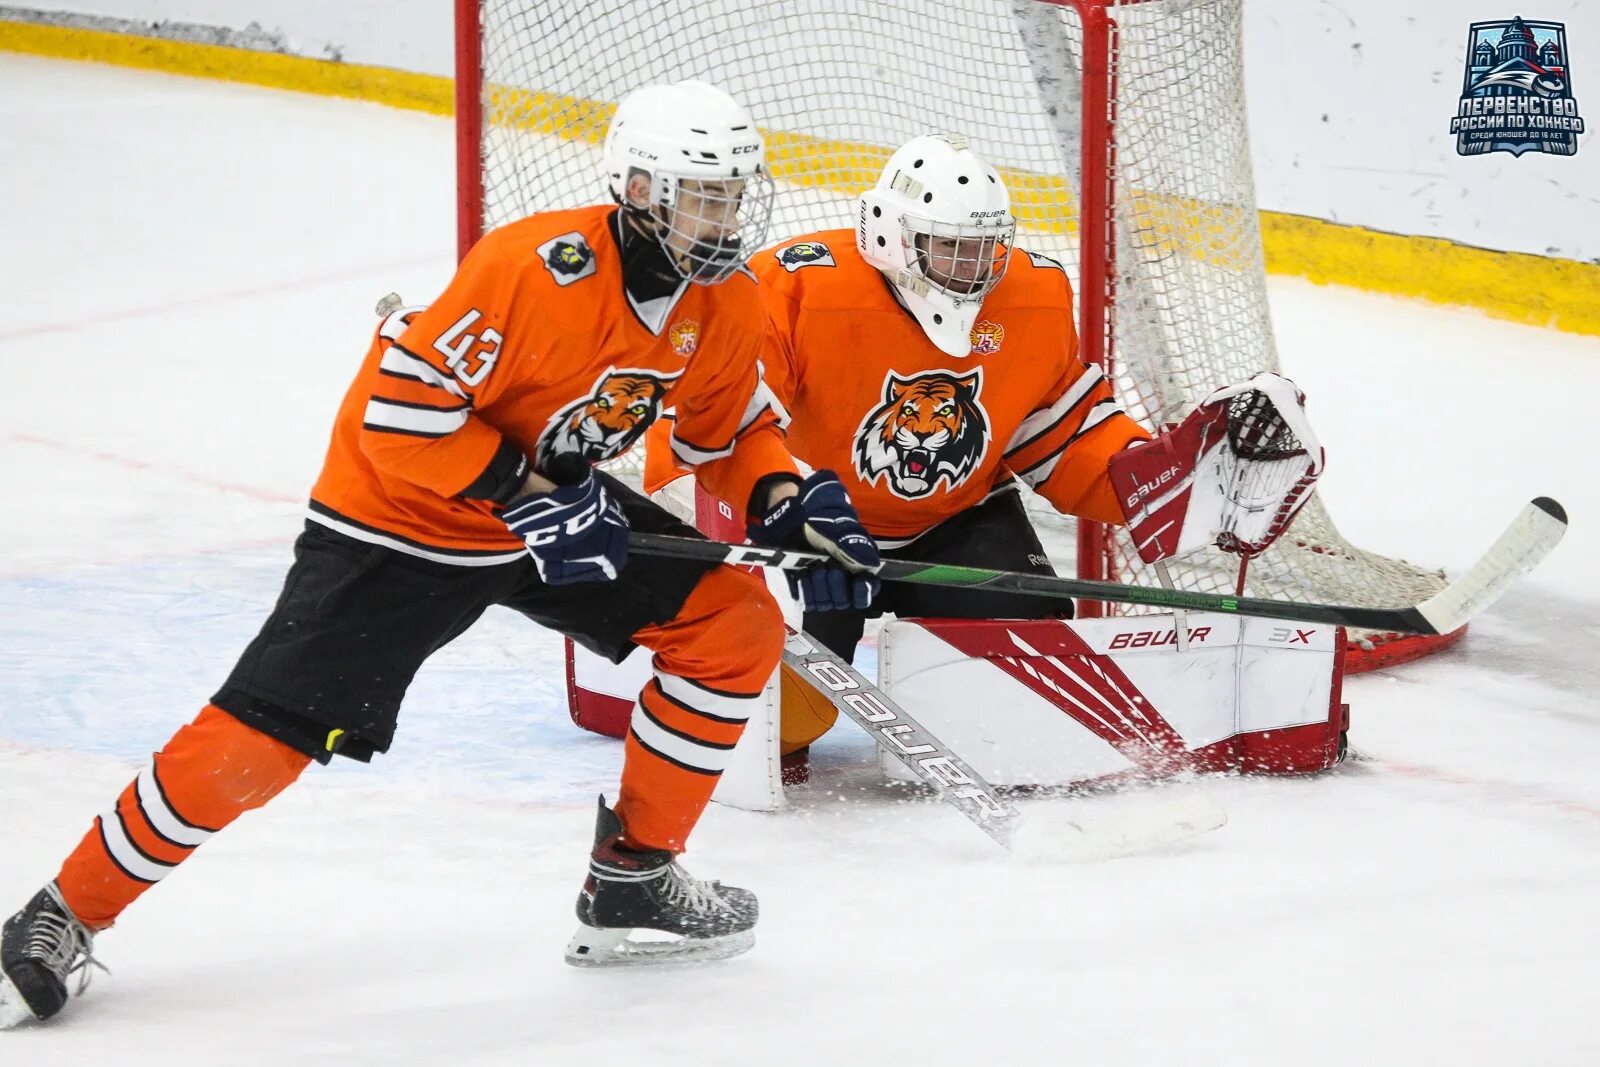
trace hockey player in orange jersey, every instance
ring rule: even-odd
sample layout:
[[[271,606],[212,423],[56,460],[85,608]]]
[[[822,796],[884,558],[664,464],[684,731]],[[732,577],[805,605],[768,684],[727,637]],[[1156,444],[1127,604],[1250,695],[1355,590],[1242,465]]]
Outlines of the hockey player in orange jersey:
[[[758,907],[750,891],[694,880],[676,862],[782,649],[781,613],[760,582],[735,569],[627,556],[627,531],[693,532],[589,465],[625,451],[669,403],[677,412],[672,449],[720,497],[745,507],[758,541],[826,549],[837,562],[812,574],[808,603],[865,606],[875,586],[876,551],[831,474],[800,478],[779,433],[779,416],[757,371],[765,324],[745,250],[762,239],[770,194],[759,133],[745,108],[704,82],[641,89],[618,106],[605,143],[606,176],[618,205],[535,215],[486,235],[432,306],[388,313],[342,405],[288,578],[267,622],[197,719],[182,728],[94,823],[53,881],[6,923],[0,943],[0,1027],[56,1014],[67,1000],[66,978],[89,963],[93,937],[214,834],[284,790],[311,764],[342,756],[365,761],[389,748],[406,686],[429,654],[460,635],[492,604],[503,604],[616,660],[639,644],[654,651],[654,675],[636,704],[615,810],[601,805],[570,963],[724,957],[749,948]],[[634,927],[678,935],[642,944],[627,939]]]
[[[858,200],[856,227],[802,235],[752,257],[773,331],[766,362],[766,379],[790,414],[787,438],[794,456],[814,467],[837,470],[869,531],[887,556],[1047,574],[1054,572],[1017,492],[1023,482],[1062,513],[1112,524],[1133,523],[1136,540],[1167,556],[1185,529],[1184,551],[1239,523],[1240,502],[1209,498],[1191,507],[1187,476],[1230,422],[1226,398],[1269,389],[1295,425],[1304,427],[1297,391],[1274,375],[1221,391],[1180,430],[1156,440],[1122,410],[1101,370],[1079,361],[1071,285],[1058,262],[1015,247],[1015,224],[1002,175],[958,138],[923,135],[892,153],[877,184]],[[1071,613],[1071,604],[1060,599],[890,583],[870,609],[805,614],[804,629],[846,660],[852,657],[868,617],[880,614],[969,618],[1042,618]],[[834,720],[832,707],[790,687],[784,697],[783,748],[790,757]],[[677,472],[654,446],[645,484],[654,491]],[[1196,427],[1204,426],[1205,448],[1196,447]]]

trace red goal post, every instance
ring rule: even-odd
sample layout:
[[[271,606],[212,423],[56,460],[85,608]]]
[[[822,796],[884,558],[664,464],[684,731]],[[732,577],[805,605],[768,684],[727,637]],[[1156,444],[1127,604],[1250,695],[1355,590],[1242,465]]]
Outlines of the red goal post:
[[[668,9],[646,4],[597,5],[587,0],[457,0],[458,237],[462,255],[487,228],[530,213],[597,202],[604,196],[597,147],[617,98],[640,85],[697,76],[718,83],[750,107],[764,127],[778,193],[772,238],[852,223],[853,196],[872,184],[889,152],[904,139],[933,130],[959,131],[1004,172],[1019,221],[1019,245],[1058,258],[1075,281],[1082,356],[1105,367],[1129,413],[1152,427],[1176,421],[1209,389],[1280,367],[1271,328],[1245,113],[1241,0],[792,0],[679,0]],[[1315,495],[1285,536],[1249,568],[1252,595],[1380,607],[1416,602],[1442,587],[1442,575],[1352,546]],[[1119,531],[1081,522],[1076,531],[1080,577],[1155,583]],[[1347,665],[1354,671],[1404,662],[1453,642],[1461,632],[1436,638],[1353,632]],[[1171,565],[1178,587],[1214,592],[1233,590],[1237,558],[1209,551]]]

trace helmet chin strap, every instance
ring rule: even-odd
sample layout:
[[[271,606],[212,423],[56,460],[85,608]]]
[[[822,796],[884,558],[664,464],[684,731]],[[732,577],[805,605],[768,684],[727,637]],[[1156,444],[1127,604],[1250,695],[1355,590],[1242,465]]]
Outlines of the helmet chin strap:
[[[735,236],[714,242],[698,238],[694,240],[685,255],[691,266],[693,276],[697,278],[714,278],[726,273],[728,265],[742,260],[742,242]]]
[[[670,225],[656,214],[655,209],[622,204],[621,216],[624,220],[624,266],[626,271],[632,262],[638,270],[648,270],[670,279],[674,287],[683,280],[714,279],[726,273],[729,264],[743,259],[743,243],[737,235],[715,242],[696,237],[684,253],[673,254],[665,242],[672,231]],[[656,253],[653,257],[642,250],[646,245]]]

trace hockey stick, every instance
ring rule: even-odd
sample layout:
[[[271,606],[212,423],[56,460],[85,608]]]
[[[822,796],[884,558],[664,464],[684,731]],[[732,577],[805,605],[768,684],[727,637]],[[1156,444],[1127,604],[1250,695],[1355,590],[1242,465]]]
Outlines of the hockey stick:
[[[1529,503],[1489,549],[1466,573],[1426,600],[1409,606],[1385,608],[1303,603],[1225,595],[900,560],[885,560],[878,576],[883,580],[952,587],[977,587],[1052,597],[1084,599],[1421,634],[1451,634],[1500,597],[1517,578],[1531,570],[1559,543],[1567,528],[1567,514],[1555,500],[1542,496]],[[830,562],[823,554],[634,532],[630,537],[630,549],[643,554],[794,570]]]
[[[1001,845],[1009,849],[1021,812],[1000,796],[990,784],[853,667],[801,631],[789,629],[782,660],[867,733],[883,749]]]
[[[782,660],[860,727],[883,749],[1008,851],[1019,858],[1078,861],[1105,859],[1171,844],[1217,828],[1226,823],[1226,812],[1204,793],[1164,791],[1078,799],[1071,811],[1050,813],[1057,817],[1027,818],[979,774],[859,672],[806,634],[790,629]]]

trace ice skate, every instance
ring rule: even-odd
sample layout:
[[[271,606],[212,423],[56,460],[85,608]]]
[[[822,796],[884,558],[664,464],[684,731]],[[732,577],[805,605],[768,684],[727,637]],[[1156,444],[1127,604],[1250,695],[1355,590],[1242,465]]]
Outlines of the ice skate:
[[[39,891],[23,909],[6,921],[0,937],[0,1029],[9,1029],[31,1019],[46,1020],[60,1012],[68,998],[67,979],[75,973],[80,976],[74,994],[81,993],[89,982],[91,966],[105,970],[92,956],[93,933],[79,921],[66,905],[54,881]]]
[[[589,874],[576,904],[580,927],[567,947],[566,961],[576,966],[607,966],[667,962],[696,962],[731,958],[753,948],[758,909],[756,896],[747,890],[695,879],[682,868],[668,851],[636,851],[621,847],[622,823],[601,797]]]

